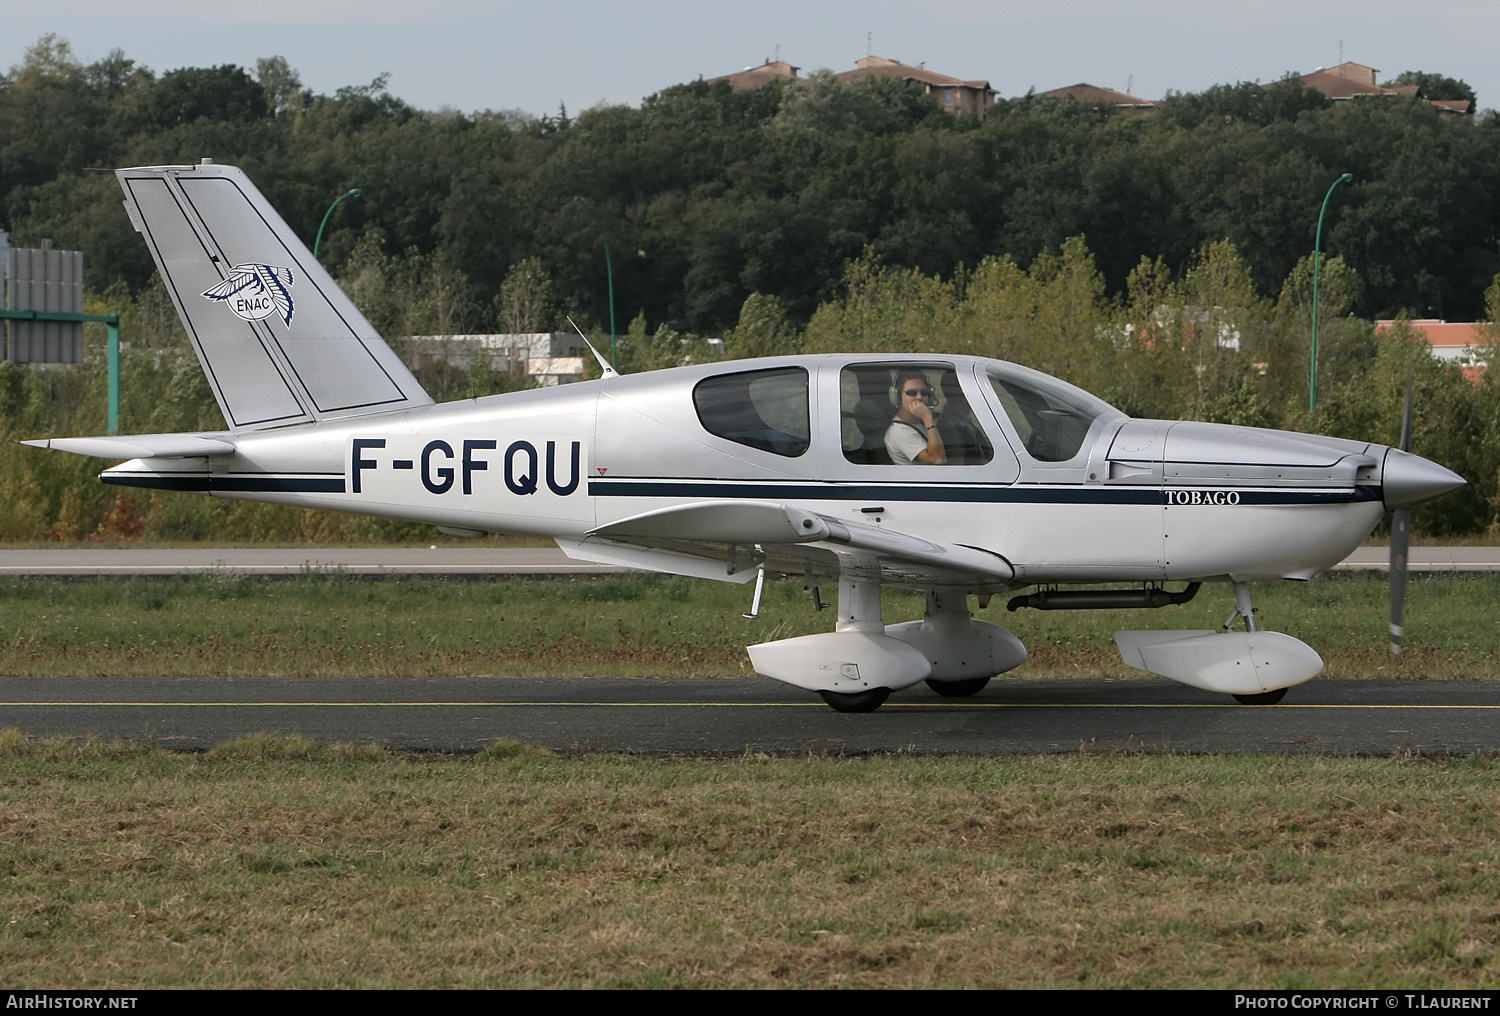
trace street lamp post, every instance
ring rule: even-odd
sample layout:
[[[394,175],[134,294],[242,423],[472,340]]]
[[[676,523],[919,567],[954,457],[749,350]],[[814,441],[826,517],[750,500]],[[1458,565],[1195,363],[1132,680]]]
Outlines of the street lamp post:
[[[1317,363],[1318,303],[1318,290],[1320,263],[1321,233],[1324,218],[1329,200],[1339,184],[1352,181],[1353,177],[1351,173],[1344,173],[1332,183],[1325,196],[1319,216],[1315,238],[1315,250],[1313,280],[1312,315],[1312,326],[1310,366],[1309,413],[1315,410]]]
[[[318,259],[321,242],[325,227],[335,208],[345,199],[354,196],[359,196],[362,191],[358,188],[354,188],[337,197],[325,213],[316,238],[313,254],[315,259]]]
[[[616,326],[612,268],[612,263],[607,233],[603,221],[589,202],[580,196],[574,196],[573,200],[582,204],[594,218],[599,227],[605,248],[608,292],[610,311],[610,322],[611,368],[618,371],[616,352]]]

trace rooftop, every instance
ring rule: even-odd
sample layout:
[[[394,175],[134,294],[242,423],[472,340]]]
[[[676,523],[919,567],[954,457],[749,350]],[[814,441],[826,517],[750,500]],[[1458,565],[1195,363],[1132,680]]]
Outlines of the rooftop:
[[[872,55],[856,60],[856,69],[839,73],[836,77],[846,79],[868,76],[896,77],[906,80],[913,80],[935,87],[962,87],[989,90],[991,86],[987,80],[962,80],[927,69],[923,66],[906,65],[898,61]]]
[[[1157,106],[1156,102],[1106,88],[1086,83],[1081,83],[1051,90],[1037,94],[1048,97],[1071,97],[1083,105],[1094,106],[1112,106],[1122,108],[1153,109]]]
[[[779,60],[767,59],[762,65],[747,67],[739,72],[710,79],[710,81],[727,81],[733,89],[739,90],[755,88],[779,80],[799,80],[798,75],[800,68]]]

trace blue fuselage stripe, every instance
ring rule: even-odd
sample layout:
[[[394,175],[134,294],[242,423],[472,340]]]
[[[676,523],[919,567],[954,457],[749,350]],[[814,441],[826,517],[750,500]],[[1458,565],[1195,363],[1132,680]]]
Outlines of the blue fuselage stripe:
[[[135,474],[122,472],[102,475],[101,480],[108,484],[143,488],[208,493],[219,492],[252,493],[346,493],[346,482],[343,477],[315,476],[310,477],[292,476],[184,474]]]
[[[962,486],[947,484],[809,484],[801,482],[752,483],[710,480],[612,479],[589,481],[588,494],[595,497],[751,498],[756,499],[899,501],[910,502],[1151,505],[1160,506],[1223,504],[1225,495],[1233,493],[1235,505],[1286,505],[1341,504],[1381,500],[1380,487],[1368,486],[1322,489],[1281,489],[1225,486],[1210,488],[1172,486],[1134,487],[1014,485]],[[1190,500],[1197,490],[1200,500]]]
[[[790,500],[803,501],[873,501],[988,504],[1048,504],[1178,506],[1211,506],[1338,505],[1382,500],[1381,487],[1368,485],[1339,488],[1285,489],[1245,487],[1114,487],[1096,486],[901,484],[774,482],[750,482],[704,479],[680,480],[657,478],[592,480],[587,485],[588,497],[629,497]],[[101,475],[102,481],[115,485],[190,492],[343,494],[348,491],[345,477],[328,475],[202,474],[154,474],[118,472]]]

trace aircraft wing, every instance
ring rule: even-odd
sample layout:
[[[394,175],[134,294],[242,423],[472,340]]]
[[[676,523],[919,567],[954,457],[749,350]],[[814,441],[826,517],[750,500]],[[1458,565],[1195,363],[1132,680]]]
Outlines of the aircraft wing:
[[[156,435],[109,436],[76,438],[57,438],[21,441],[26,445],[104,459],[125,460],[141,458],[178,458],[223,455],[235,452],[236,446],[219,435],[162,434]]]
[[[811,585],[852,573],[878,579],[884,584],[916,588],[947,586],[995,590],[1004,589],[1014,578],[1014,569],[1003,557],[975,547],[937,542],[880,526],[839,519],[792,505],[758,501],[710,501],[652,511],[597,527],[582,541],[557,541],[570,557],[637,568],[738,582],[748,581],[762,562],[770,572],[805,576]]]

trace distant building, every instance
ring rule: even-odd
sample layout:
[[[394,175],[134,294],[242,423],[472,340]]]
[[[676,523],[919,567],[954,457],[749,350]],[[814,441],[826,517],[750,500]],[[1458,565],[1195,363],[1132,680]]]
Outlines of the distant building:
[[[83,252],[54,249],[50,239],[43,239],[39,249],[9,247],[8,234],[0,233],[4,239],[4,249],[0,253],[0,307],[10,311],[34,311],[73,314],[84,312]],[[31,363],[80,363],[83,357],[82,322],[0,320],[0,359]]]
[[[574,331],[542,333],[479,334],[412,336],[404,340],[404,352],[413,359],[413,366],[423,366],[442,361],[457,369],[468,370],[477,361],[485,362],[492,370],[530,376],[540,388],[578,380],[583,371],[583,342]]]
[[[1090,108],[1112,108],[1127,112],[1150,112],[1156,109],[1157,102],[1140,98],[1124,93],[1086,83],[1080,83],[1074,85],[1038,93],[1042,97],[1071,98]]]
[[[1446,115],[1470,115],[1473,111],[1474,103],[1466,99],[1454,99],[1448,100],[1428,99],[1428,103],[1439,108],[1440,112]]]
[[[1351,62],[1346,62],[1331,68],[1320,68],[1298,79],[1304,87],[1315,89],[1337,103],[1369,96],[1416,96],[1419,89],[1417,85],[1393,86],[1388,87],[1377,84],[1378,69]],[[1426,100],[1446,115],[1465,115],[1472,112],[1472,103],[1466,99],[1449,100]]]
[[[761,66],[748,67],[739,72],[710,79],[710,82],[727,81],[735,91],[756,88],[774,81],[783,80],[799,80],[798,75],[800,68],[779,60],[774,61],[767,59]]]
[[[1235,321],[1236,313],[1221,307],[1176,307],[1161,304],[1152,313],[1149,320],[1139,323],[1127,323],[1116,333],[1118,340],[1142,350],[1154,349],[1158,344],[1168,339],[1179,342],[1185,347],[1207,341],[1219,349],[1238,351],[1242,346],[1242,334]]]
[[[838,79],[849,80],[866,77],[892,77],[921,85],[926,93],[934,98],[943,109],[950,112],[964,112],[982,120],[995,101],[996,93],[986,80],[961,80],[928,70],[924,67],[906,65],[894,60],[872,55],[856,61],[856,69],[837,74]]]
[[[856,69],[834,75],[840,80],[850,80],[863,77],[890,77],[917,83],[947,111],[968,113],[982,120],[995,100],[996,93],[985,80],[962,80],[928,70],[921,66],[912,66],[878,56],[868,56],[856,61]],[[726,81],[736,90],[756,88],[774,81],[805,81],[797,75],[801,68],[782,61],[768,59],[760,66],[748,67],[739,72],[710,79],[709,82]]]
[[[400,350],[413,367],[426,367],[440,362],[459,370],[469,370],[476,362],[483,362],[492,370],[530,377],[538,388],[570,383],[582,379],[585,361],[593,362],[585,342],[576,332],[548,332],[544,333],[470,334],[411,336],[402,340]],[[713,337],[702,340],[707,344],[709,361],[722,359],[725,351],[723,338]],[[607,335],[596,337],[601,353],[608,357],[610,350]]]
[[[1417,86],[1403,86],[1399,88],[1385,88],[1377,84],[1378,69],[1351,62],[1346,62],[1331,68],[1319,68],[1312,72],[1300,76],[1299,80],[1304,86],[1317,90],[1336,102],[1347,101],[1358,96],[1398,94],[1416,95]]]
[[[1476,382],[1487,366],[1488,337],[1481,331],[1484,323],[1462,323],[1448,322],[1438,319],[1417,319],[1406,322],[1413,332],[1426,339],[1433,356],[1442,361],[1459,365],[1467,379]],[[1376,322],[1376,335],[1386,331],[1396,324],[1395,320],[1381,320]]]

